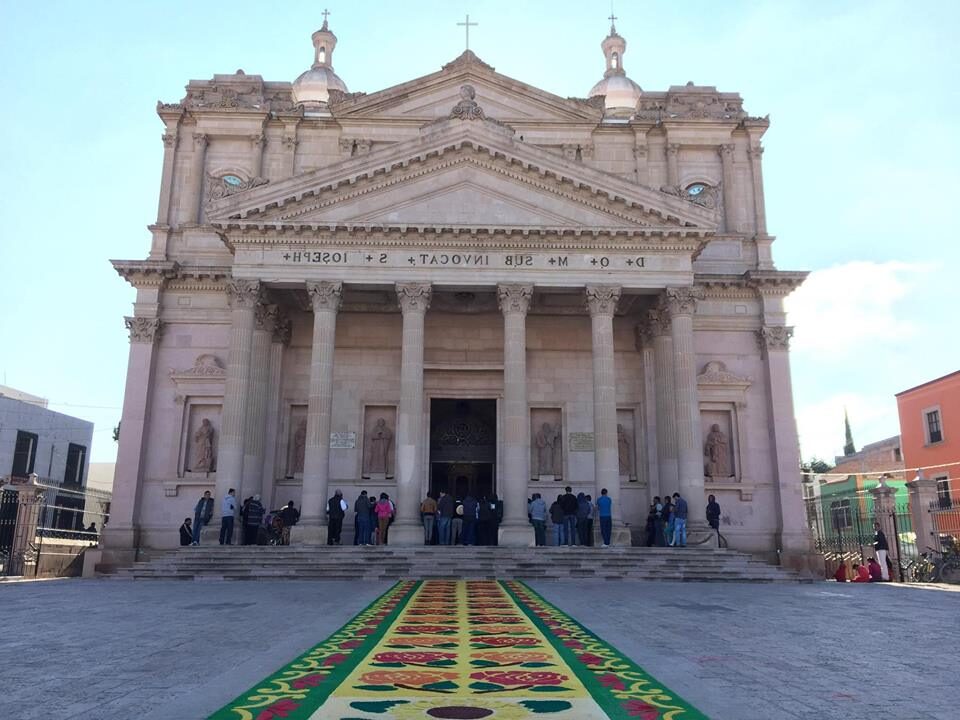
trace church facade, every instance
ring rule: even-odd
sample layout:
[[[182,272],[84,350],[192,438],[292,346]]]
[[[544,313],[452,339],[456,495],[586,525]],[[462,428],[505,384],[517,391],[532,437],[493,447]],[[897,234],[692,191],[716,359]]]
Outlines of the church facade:
[[[433,74],[369,94],[349,92],[331,64],[336,40],[326,23],[313,35],[314,64],[291,84],[239,72],[190,83],[182,102],[157,104],[166,132],[159,208],[148,258],[112,263],[138,293],[129,326],[130,350],[112,513],[104,544],[118,558],[136,548],[172,547],[179,527],[205,489],[219,499],[232,487],[241,498],[259,493],[272,508],[294,499],[303,512],[293,542],[324,542],[326,500],[338,488],[350,502],[362,490],[389,493],[398,508],[390,542],[421,543],[419,503],[429,491],[502,499],[501,544],[533,544],[526,499],[537,491],[550,503],[567,485],[597,497],[603,488],[613,497],[615,537],[621,544],[642,533],[651,497],[680,492],[690,503],[692,536],[715,543],[704,522],[706,496],[713,493],[722,506],[721,532],[732,547],[799,564],[810,550],[802,503],[783,300],[806,275],[775,269],[764,214],[761,142],[769,120],[747,115],[739,95],[692,84],[645,92],[623,72],[625,41],[613,28],[602,44],[605,72],[586,98],[562,98],[498,73],[469,50]]]

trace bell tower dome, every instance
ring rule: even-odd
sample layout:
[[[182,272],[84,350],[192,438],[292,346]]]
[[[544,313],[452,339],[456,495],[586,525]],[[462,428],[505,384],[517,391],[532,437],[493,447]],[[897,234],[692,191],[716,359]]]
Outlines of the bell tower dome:
[[[314,61],[310,69],[301,74],[294,82],[292,90],[294,103],[304,106],[307,111],[324,109],[329,101],[329,90],[336,90],[347,93],[347,87],[333,70],[332,55],[337,43],[336,35],[329,29],[326,17],[329,13],[325,10],[322,28],[311,35],[314,48]]]
[[[632,114],[642,94],[642,88],[626,75],[623,65],[623,56],[626,50],[626,40],[617,33],[615,26],[615,16],[611,15],[610,34],[600,43],[607,63],[603,79],[590,90],[589,97],[604,96],[605,115],[628,116]]]

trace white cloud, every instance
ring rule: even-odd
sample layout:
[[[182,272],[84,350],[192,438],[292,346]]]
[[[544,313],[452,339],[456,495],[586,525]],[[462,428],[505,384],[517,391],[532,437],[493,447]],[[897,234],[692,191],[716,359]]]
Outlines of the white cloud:
[[[832,463],[835,455],[842,454],[844,442],[844,409],[849,413],[855,446],[859,449],[864,445],[899,434],[899,430],[895,398],[884,393],[866,394],[844,392],[799,405],[796,413],[802,456],[806,461],[815,456]]]
[[[816,353],[818,361],[841,360],[863,352],[864,347],[899,346],[916,335],[918,327],[914,320],[916,308],[903,301],[922,284],[924,277],[937,269],[934,264],[922,263],[856,261],[812,272],[806,282],[785,302],[790,324],[796,326],[792,347],[797,356]]]

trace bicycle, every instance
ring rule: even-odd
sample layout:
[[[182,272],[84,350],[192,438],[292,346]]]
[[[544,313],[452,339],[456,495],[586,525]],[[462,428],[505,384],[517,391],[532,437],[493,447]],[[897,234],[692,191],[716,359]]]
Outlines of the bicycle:
[[[912,567],[912,578],[914,582],[943,582],[953,584],[960,584],[960,554],[955,543],[950,543],[946,552],[927,546],[927,553],[922,553],[920,557]]]

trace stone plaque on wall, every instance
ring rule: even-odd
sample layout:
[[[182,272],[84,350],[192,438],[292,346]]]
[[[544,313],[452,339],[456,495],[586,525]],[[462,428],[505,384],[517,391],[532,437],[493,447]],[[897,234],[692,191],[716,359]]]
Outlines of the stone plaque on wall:
[[[571,432],[569,435],[569,450],[572,452],[594,452],[594,432]]]
[[[330,439],[330,449],[354,449],[356,446],[356,432],[331,432]]]

